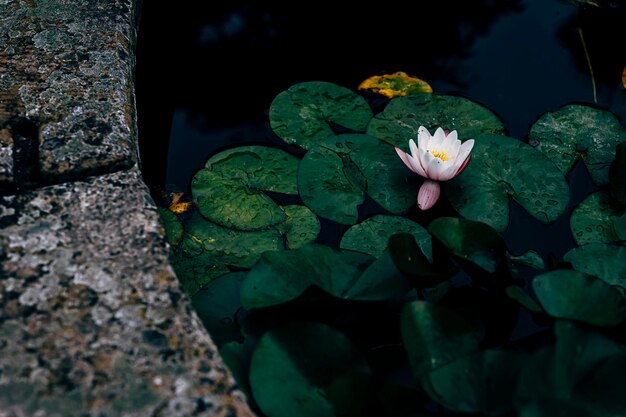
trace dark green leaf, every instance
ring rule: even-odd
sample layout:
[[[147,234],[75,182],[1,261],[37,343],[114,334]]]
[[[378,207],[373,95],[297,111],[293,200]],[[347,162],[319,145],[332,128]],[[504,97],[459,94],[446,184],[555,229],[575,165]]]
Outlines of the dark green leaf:
[[[296,249],[310,243],[314,242],[320,231],[320,223],[318,218],[311,210],[304,206],[296,205],[290,205],[282,207],[287,217],[286,221],[276,226],[277,230],[281,232],[281,234],[286,235],[286,241],[288,249]]]
[[[441,367],[454,360],[478,350],[480,342],[483,336],[483,330],[478,320],[470,314],[457,312],[442,306],[422,301],[416,301],[407,304],[402,311],[401,322],[402,340],[407,351],[414,376],[418,379],[431,370]]]
[[[611,285],[619,286],[626,291],[626,247],[615,244],[603,244],[590,244],[578,247],[571,250],[564,255],[564,260],[570,263],[575,270],[597,277]]]
[[[539,314],[544,312],[542,308],[538,305],[536,301],[532,298],[521,288],[515,285],[510,285],[505,288],[507,296],[516,301],[525,308],[532,313]]]
[[[354,400],[366,401],[370,394],[370,383],[355,384],[354,379],[346,376],[360,374],[366,379],[370,373],[368,365],[349,339],[342,333],[324,324],[307,322],[294,323],[271,330],[262,336],[252,356],[250,368],[250,383],[255,401],[266,415],[274,417],[335,417],[340,409],[344,409]]]
[[[419,224],[403,217],[387,215],[375,215],[349,228],[344,234],[341,240],[340,247],[367,253],[373,256],[378,257],[384,252],[388,245],[389,239],[393,234],[400,233],[407,233],[413,235],[419,247],[429,260],[432,261],[432,252],[431,239],[429,233]]]
[[[599,191],[590,195],[573,210],[570,220],[570,225],[572,233],[578,244],[613,242],[619,240],[617,233],[614,226],[614,218],[623,214],[619,209],[615,207],[608,191]]]
[[[481,221],[490,225],[500,232],[505,230],[509,221],[509,197],[513,198],[534,217],[544,223],[553,222],[561,215],[568,203],[569,197],[569,189],[565,177],[559,170],[545,155],[523,142],[506,136],[490,135],[477,136],[472,153],[472,159],[463,173],[445,184],[444,189],[449,201],[463,217],[473,220]]]
[[[179,245],[182,239],[183,235],[183,227],[181,221],[177,215],[166,208],[162,207],[157,207],[157,210],[166,235],[167,239],[173,250]]]
[[[420,126],[425,126],[429,131],[434,132],[436,128],[441,127],[447,130],[457,130],[459,137],[463,141],[485,133],[503,134],[505,130],[501,121],[493,112],[471,100],[461,97],[448,95],[425,94],[412,96],[401,97],[391,100],[384,110],[372,119],[367,129],[368,134],[379,138],[406,151],[408,150],[408,141],[412,138],[417,140],[417,131]]]
[[[539,253],[534,250],[529,250],[518,256],[514,256],[510,255],[508,257],[511,263],[519,265],[524,266],[530,267],[534,269],[545,269],[545,264],[543,259]]]
[[[479,413],[489,415],[502,415],[514,408],[514,401],[517,379],[526,360],[526,356],[517,352],[498,350],[485,350],[461,358],[429,372],[424,378],[428,381],[423,385],[431,398],[451,410],[468,413]]]
[[[477,266],[490,273],[495,272],[497,268],[505,259],[506,249],[504,241],[494,228],[485,223],[481,222],[450,217],[441,217],[434,220],[429,224],[428,229],[432,236],[448,248],[455,257],[463,261],[469,262]]]
[[[595,183],[599,185],[607,185],[609,180],[609,166],[614,158],[616,145],[626,140],[626,132],[615,115],[608,111],[594,108],[590,106],[575,104],[569,104],[554,112],[548,112],[542,115],[531,128],[529,136],[530,141],[538,143],[538,149],[550,158],[564,174],[568,172],[579,158],[583,159]]]
[[[182,241],[177,250],[170,257],[173,268],[181,285],[186,293],[192,296],[203,286],[212,280],[220,276],[230,272],[227,266],[215,257],[211,252],[204,250],[200,243],[192,239],[187,238]]]
[[[192,180],[191,187],[194,200],[198,209],[204,217],[220,225],[241,230],[258,230],[284,221],[287,217],[283,211],[264,191],[271,191],[292,194],[297,194],[296,172],[298,164],[298,159],[282,150],[263,146],[243,146],[221,152],[209,159],[205,168],[197,172]]]
[[[626,298],[618,289],[597,278],[580,272],[568,270],[555,270],[535,277],[532,282],[534,291],[540,303],[546,312],[553,317],[574,320],[598,326],[614,326],[626,319]]]
[[[334,134],[329,123],[330,122],[358,132],[364,132],[373,114],[371,109],[365,99],[352,90],[327,82],[303,82],[292,86],[287,90],[277,95],[271,104],[269,112],[270,125],[274,132],[287,143],[297,145],[305,149],[310,149],[321,140]]]
[[[248,378],[253,348],[250,338],[247,338],[244,343],[230,342],[226,343],[219,348],[219,352],[221,357],[227,365],[239,387],[247,396],[251,397],[251,391]]]

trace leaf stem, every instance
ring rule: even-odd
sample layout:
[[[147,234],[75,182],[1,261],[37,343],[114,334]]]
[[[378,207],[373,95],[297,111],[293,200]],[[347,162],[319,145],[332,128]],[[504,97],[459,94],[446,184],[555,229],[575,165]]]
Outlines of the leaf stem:
[[[591,61],[586,44],[584,37],[582,28],[580,24],[580,19],[578,25],[578,32],[583,48],[588,68],[590,73],[592,86],[593,97],[594,103],[597,103],[597,98],[596,85],[594,73]]]

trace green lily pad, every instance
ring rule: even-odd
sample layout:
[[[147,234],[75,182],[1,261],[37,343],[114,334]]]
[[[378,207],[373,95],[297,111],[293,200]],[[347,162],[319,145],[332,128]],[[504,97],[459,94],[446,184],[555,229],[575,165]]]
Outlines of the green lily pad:
[[[171,246],[174,250],[180,243],[182,239],[183,235],[183,226],[181,221],[177,215],[166,208],[162,207],[157,207],[157,211],[159,215],[160,220],[165,232],[168,241]]]
[[[445,193],[453,207],[464,217],[489,224],[499,232],[506,230],[509,219],[509,196],[515,200],[534,217],[544,223],[550,223],[556,220],[563,212],[569,201],[569,187],[563,174],[545,155],[523,142],[509,137],[496,135],[484,135],[476,138],[471,161],[461,175],[446,183],[444,187]]]
[[[192,296],[205,285],[220,276],[230,272],[229,268],[211,253],[203,249],[200,243],[192,239],[184,238],[181,242],[176,251],[170,257],[172,266],[183,289],[186,293]]]
[[[441,217],[434,220],[429,224],[428,229],[432,236],[448,248],[457,259],[477,265],[485,271],[491,273],[495,272],[498,266],[505,261],[506,249],[504,241],[494,228],[485,223],[481,222],[451,217]]]
[[[570,228],[575,239],[579,245],[584,245],[590,243],[596,243],[613,242],[620,239],[614,227],[613,219],[622,215],[622,212],[614,206],[610,193],[606,191],[598,191],[590,195],[573,210],[570,220]]]
[[[617,146],[615,151],[616,155],[614,160],[611,164],[609,170],[610,189],[614,198],[622,204],[626,205],[626,141]]]
[[[275,134],[289,144],[295,144],[305,149],[310,149],[323,139],[334,134],[329,122],[357,132],[364,132],[373,115],[372,110],[364,98],[352,90],[331,83],[314,81],[295,84],[285,91],[278,94],[272,102],[269,111],[270,125]]]
[[[371,372],[365,360],[349,339],[341,332],[324,324],[309,322],[294,322],[269,331],[261,337],[252,356],[249,379],[254,399],[265,415],[276,417],[335,417],[338,413],[336,402],[340,400],[358,399],[362,402],[372,394],[367,384],[355,384],[349,375],[360,374],[367,378]],[[345,408],[345,404],[339,404],[341,408]]]
[[[618,286],[626,291],[626,247],[615,244],[589,244],[572,249],[564,255],[564,260],[570,263],[575,270],[597,277],[611,285]]]
[[[539,253],[534,250],[529,250],[518,256],[508,255],[508,259],[513,263],[517,265],[523,266],[530,267],[534,269],[545,269],[545,263],[543,259]]]
[[[521,417],[597,417],[620,416],[626,408],[626,398],[623,394],[623,381],[626,362],[626,350],[624,346],[599,334],[582,328],[571,322],[558,320],[555,325],[555,331],[557,338],[556,344],[542,348],[532,355],[520,376],[517,390],[516,407]]]
[[[516,392],[516,383],[527,356],[518,352],[499,350],[485,350],[458,359],[439,368],[430,371],[426,377],[427,383],[422,384],[433,400],[451,410],[467,413],[479,413],[483,415],[503,415],[514,408],[514,400]]]
[[[539,314],[544,312],[543,310],[535,300],[521,288],[516,285],[510,285],[505,288],[505,291],[508,297],[514,300],[529,311],[536,314]]]
[[[195,251],[193,255],[198,256],[205,253],[221,263],[232,266],[246,268],[252,267],[265,251],[276,251],[284,249],[283,239],[278,231],[273,229],[261,231],[251,231],[247,232],[234,230],[223,227],[206,220],[199,213],[194,213],[186,225],[185,241],[189,241],[194,244]]]
[[[568,270],[555,270],[535,277],[532,282],[533,289],[540,303],[546,312],[553,317],[573,320],[598,326],[615,326],[626,319],[626,297],[616,288],[599,279],[580,272]]]
[[[233,272],[216,278],[199,290],[192,298],[192,304],[195,310],[211,337],[218,347],[228,342],[242,340],[242,335],[236,320],[236,314],[241,307],[240,295],[241,289],[241,284],[245,277],[245,272]]]
[[[282,206],[287,217],[286,221],[277,225],[276,228],[280,233],[286,236],[286,244],[289,249],[296,249],[315,241],[320,232],[321,226],[318,218],[311,210],[304,206],[296,205]]]
[[[237,386],[250,398],[252,397],[248,375],[249,375],[250,365],[254,345],[250,343],[251,339],[247,337],[244,343],[234,342],[228,342],[219,347],[219,352],[221,357],[224,361],[237,383]]]
[[[403,342],[408,354],[413,374],[418,380],[429,371],[438,368],[468,354],[478,351],[480,342],[483,337],[483,329],[478,320],[470,315],[459,313],[442,306],[422,301],[415,301],[407,304],[403,309],[401,316],[401,329]]]
[[[367,129],[367,134],[377,137],[406,151],[408,150],[408,141],[412,138],[416,140],[418,128],[423,125],[433,134],[438,126],[451,131],[456,129],[462,141],[473,138],[485,133],[504,134],[505,129],[499,117],[490,110],[471,100],[461,97],[449,95],[423,94],[396,98],[390,101],[383,111],[372,119]]]
[[[432,247],[430,234],[422,226],[415,222],[400,216],[384,215],[375,215],[347,229],[342,238],[340,244],[341,248],[364,252],[376,257],[381,256],[387,247],[390,238],[393,234],[400,233],[408,233],[413,235],[422,252],[424,253],[430,262],[432,262]]]
[[[391,146],[371,136],[360,134],[343,134],[326,139],[307,153],[300,162],[298,173],[298,186],[303,202],[319,216],[344,224],[355,224],[358,218],[358,206],[364,202],[365,193],[385,209],[394,214],[404,214],[415,204],[417,195],[416,176],[407,170]]]
[[[197,207],[204,217],[220,225],[241,230],[258,230],[285,221],[286,216],[282,208],[263,192],[270,191],[297,195],[296,173],[299,160],[292,155],[279,149],[262,146],[243,146],[221,152],[209,159],[204,169],[198,171],[194,176],[191,184],[192,194]]]
[[[564,174],[570,170],[578,159],[582,158],[589,171],[594,182],[599,185],[607,185],[609,180],[609,167],[615,156],[615,148],[617,144],[626,140],[626,132],[615,115],[608,111],[577,104],[571,104],[562,107],[558,111],[544,113],[533,125],[530,130],[529,141],[538,143],[537,148],[551,159]]]

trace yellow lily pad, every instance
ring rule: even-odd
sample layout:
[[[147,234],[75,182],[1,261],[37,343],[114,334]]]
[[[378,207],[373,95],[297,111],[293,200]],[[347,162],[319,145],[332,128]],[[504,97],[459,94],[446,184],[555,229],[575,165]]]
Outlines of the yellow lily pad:
[[[368,78],[361,83],[358,88],[360,90],[368,90],[385,96],[389,98],[404,96],[421,93],[432,93],[433,89],[428,83],[418,78],[410,76],[404,72],[399,71],[392,74],[388,74],[373,76]]]

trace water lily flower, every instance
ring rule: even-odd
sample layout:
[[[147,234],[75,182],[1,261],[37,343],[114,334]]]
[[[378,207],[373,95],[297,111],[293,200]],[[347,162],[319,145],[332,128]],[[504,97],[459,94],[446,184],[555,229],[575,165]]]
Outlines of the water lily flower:
[[[436,202],[440,195],[440,182],[449,180],[460,174],[470,161],[471,157],[471,151],[474,145],[474,139],[469,139],[462,143],[458,138],[457,130],[446,133],[441,127],[437,128],[433,136],[423,125],[418,128],[418,145],[413,139],[409,140],[410,155],[395,146],[396,153],[410,170],[426,179],[420,188],[417,200],[418,207],[423,210],[431,208]]]

